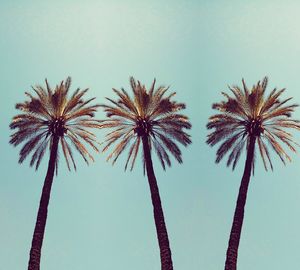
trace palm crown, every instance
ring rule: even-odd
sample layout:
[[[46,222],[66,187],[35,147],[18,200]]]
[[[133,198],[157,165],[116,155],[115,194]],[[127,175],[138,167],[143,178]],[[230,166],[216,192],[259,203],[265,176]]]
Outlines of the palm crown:
[[[213,104],[213,109],[217,109],[220,113],[210,117],[207,126],[208,129],[215,129],[208,136],[207,143],[212,146],[220,142],[222,142],[217,151],[217,156],[216,160],[217,164],[229,151],[230,153],[227,162],[227,167],[232,164],[232,168],[234,169],[245,146],[249,146],[250,137],[254,137],[257,141],[260,154],[265,168],[267,171],[268,165],[273,169],[272,163],[266,141],[280,158],[284,164],[286,160],[291,160],[282,145],[283,143],[294,152],[297,144],[293,140],[292,134],[284,130],[287,128],[300,129],[300,122],[296,120],[291,119],[291,114],[298,105],[294,104],[290,105],[285,105],[291,98],[281,100],[280,97],[285,89],[277,90],[276,88],[265,98],[265,93],[268,81],[266,76],[262,81],[253,86],[250,91],[243,80],[243,91],[237,86],[229,87],[233,95],[231,98],[228,94],[221,92],[228,100]],[[254,169],[254,160],[251,167]]]
[[[106,144],[102,151],[106,151],[112,144],[117,144],[107,159],[108,160],[114,157],[113,162],[114,164],[119,156],[125,149],[132,142],[126,163],[125,171],[131,159],[131,171],[134,166],[135,161],[138,153],[142,138],[146,136],[151,147],[153,146],[158,156],[162,166],[165,170],[165,164],[171,165],[169,154],[173,155],[178,162],[182,163],[181,151],[176,143],[186,146],[191,143],[190,137],[183,129],[190,129],[191,125],[187,116],[177,112],[185,108],[185,104],[170,100],[176,94],[174,93],[164,96],[168,88],[161,86],[155,89],[155,79],[149,90],[138,81],[137,83],[131,76],[130,81],[133,94],[133,100],[124,89],[118,90],[112,89],[118,95],[119,99],[115,101],[109,98],[107,98],[113,105],[101,105],[106,113],[108,119],[102,121],[101,128],[112,128],[112,131],[106,135]],[[144,161],[144,169],[145,167],[145,159]]]
[[[77,170],[70,145],[74,146],[86,162],[94,159],[85,147],[84,142],[90,145],[94,150],[98,151],[96,139],[95,135],[86,129],[91,128],[99,127],[98,121],[94,119],[94,114],[99,105],[88,105],[94,98],[83,100],[84,95],[88,89],[82,90],[78,89],[68,98],[68,93],[72,79],[68,77],[65,82],[63,81],[53,89],[51,89],[46,79],[46,89],[41,86],[32,87],[37,96],[35,97],[29,93],[25,93],[31,100],[16,104],[16,108],[23,112],[15,116],[10,125],[10,129],[18,129],[15,133],[11,135],[10,143],[16,146],[26,141],[20,152],[19,162],[22,163],[31,152],[32,154],[30,166],[35,165],[37,170],[48,147],[53,144],[54,137],[59,138],[60,143],[69,171],[71,161],[75,170]],[[55,166],[57,172],[58,158],[57,157]]]

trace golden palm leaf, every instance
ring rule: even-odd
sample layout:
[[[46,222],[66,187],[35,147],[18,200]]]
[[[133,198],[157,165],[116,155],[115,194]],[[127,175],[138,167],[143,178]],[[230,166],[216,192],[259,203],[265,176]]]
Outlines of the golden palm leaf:
[[[36,96],[26,93],[29,98],[26,102],[16,104],[16,108],[23,112],[13,117],[10,127],[12,129],[17,129],[17,131],[11,135],[10,143],[16,146],[24,142],[24,144],[20,151],[20,155],[19,162],[21,163],[31,154],[30,166],[34,165],[37,170],[48,147],[50,147],[55,136],[59,137],[59,142],[69,170],[71,169],[70,162],[76,171],[76,166],[71,148],[73,145],[87,163],[94,159],[85,146],[86,143],[91,146],[94,150],[98,152],[98,144],[95,136],[88,128],[99,128],[99,121],[94,119],[94,115],[99,105],[89,105],[94,98],[85,101],[83,98],[88,89],[83,90],[77,89],[69,98],[68,94],[71,83],[71,78],[69,77],[63,81],[52,90],[46,79],[46,88],[39,86],[33,87]]]
[[[220,162],[225,155],[229,154],[227,162],[227,167],[232,164],[232,168],[234,169],[245,146],[248,147],[251,135],[255,137],[258,147],[266,171],[269,166],[273,171],[273,167],[269,151],[268,146],[275,151],[283,163],[291,160],[283,146],[287,146],[291,151],[296,152],[297,143],[293,139],[293,135],[284,129],[300,129],[300,121],[291,119],[292,112],[299,105],[295,104],[288,105],[286,104],[291,98],[280,100],[281,96],[285,89],[278,90],[274,89],[266,98],[265,95],[268,80],[266,76],[260,83],[260,81],[249,90],[243,79],[243,90],[237,86],[228,87],[234,96],[222,93],[227,100],[213,104],[213,108],[220,112],[210,117],[206,128],[214,130],[208,136],[207,143],[212,146],[218,143],[221,143],[217,151],[216,163]]]
[[[179,143],[185,146],[191,143],[190,135],[185,132],[185,129],[190,129],[191,125],[187,116],[180,114],[179,111],[185,109],[185,104],[171,100],[175,93],[165,96],[168,88],[161,86],[155,89],[155,79],[149,90],[138,81],[131,77],[130,82],[133,93],[133,98],[123,89],[119,90],[113,89],[118,97],[117,101],[107,98],[111,105],[101,104],[106,113],[107,119],[101,121],[101,128],[107,128],[111,130],[106,136],[105,144],[103,152],[115,145],[114,149],[107,158],[107,160],[113,159],[113,164],[129,145],[130,146],[125,166],[125,171],[131,161],[131,170],[133,169],[139,149],[141,145],[141,137],[145,136],[147,137],[151,148],[155,150],[163,168],[171,165],[170,154],[180,163],[182,163],[182,158],[181,151],[178,146]]]

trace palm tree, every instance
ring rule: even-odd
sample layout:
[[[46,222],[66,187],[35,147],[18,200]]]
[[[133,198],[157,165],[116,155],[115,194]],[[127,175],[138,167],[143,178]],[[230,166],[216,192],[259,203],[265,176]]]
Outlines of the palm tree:
[[[265,98],[265,92],[268,81],[266,76],[262,81],[253,86],[249,91],[243,79],[243,90],[237,86],[229,87],[233,95],[232,97],[225,93],[221,93],[225,96],[226,101],[213,104],[212,108],[218,110],[220,113],[211,116],[207,125],[207,129],[214,129],[208,136],[207,143],[212,146],[220,142],[222,142],[217,151],[216,163],[219,163],[224,156],[228,153],[227,167],[231,165],[234,170],[242,152],[245,147],[247,153],[244,171],[239,190],[228,246],[225,265],[225,270],[236,270],[239,243],[244,215],[244,210],[251,173],[254,173],[255,157],[255,147],[258,147],[265,169],[269,167],[273,170],[273,167],[267,143],[274,151],[285,165],[286,160],[291,161],[291,159],[284,149],[282,143],[294,152],[296,144],[293,140],[292,134],[287,132],[285,129],[300,129],[300,121],[291,119],[291,114],[298,105],[294,104],[290,105],[285,104],[292,99],[290,98],[281,100],[280,97],[285,89],[277,90],[276,88]]]
[[[49,202],[54,173],[58,168],[59,145],[60,145],[69,170],[71,170],[71,163],[76,171],[76,167],[71,146],[72,144],[87,163],[93,158],[86,148],[84,143],[89,144],[94,150],[98,151],[96,144],[97,144],[95,135],[86,129],[99,127],[99,123],[94,118],[94,114],[99,106],[88,104],[95,99],[92,98],[85,101],[83,98],[88,89],[82,90],[78,89],[68,98],[68,94],[72,78],[68,77],[65,82],[63,81],[52,90],[46,79],[46,88],[39,86],[33,87],[36,97],[26,92],[25,94],[29,97],[29,101],[16,104],[16,108],[23,112],[15,116],[10,125],[10,129],[18,129],[15,133],[11,135],[10,143],[15,146],[24,143],[20,153],[19,163],[21,163],[32,153],[30,166],[35,165],[36,171],[49,146],[50,156],[46,177],[44,183],[32,241],[28,270],[39,270],[41,251],[46,223]]]
[[[154,149],[164,170],[166,165],[171,166],[171,162],[169,154],[173,155],[178,162],[182,163],[181,151],[177,145],[179,143],[185,146],[191,143],[190,136],[183,130],[192,128],[187,116],[179,113],[180,110],[185,109],[185,104],[170,100],[176,93],[164,96],[168,88],[161,86],[155,89],[155,79],[148,91],[139,81],[137,82],[131,77],[130,82],[133,93],[133,100],[124,89],[119,90],[113,89],[119,99],[115,101],[109,98],[106,98],[113,104],[109,105],[101,105],[106,113],[107,119],[102,121],[102,128],[108,128],[113,129],[106,136],[106,143],[103,152],[115,143],[115,148],[108,157],[107,160],[113,159],[112,163],[114,164],[122,152],[131,144],[126,162],[125,171],[129,163],[132,171],[141,144],[143,149],[143,161],[144,173],[147,172],[153,208],[158,241],[160,250],[161,266],[161,270],[169,270],[173,269],[170,246],[158,187],[153,167],[152,158],[152,149]]]

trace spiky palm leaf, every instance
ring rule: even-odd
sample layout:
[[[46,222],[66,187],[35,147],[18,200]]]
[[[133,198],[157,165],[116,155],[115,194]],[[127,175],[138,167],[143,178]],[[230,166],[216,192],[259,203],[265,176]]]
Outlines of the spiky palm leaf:
[[[25,94],[29,97],[29,101],[16,104],[16,108],[23,112],[15,116],[10,125],[10,129],[18,129],[15,133],[11,135],[10,143],[16,146],[22,143],[25,143],[20,151],[20,155],[19,162],[21,163],[32,153],[30,167],[34,165],[37,170],[48,147],[51,147],[55,136],[59,137],[59,141],[69,170],[71,169],[71,162],[76,171],[76,167],[71,147],[73,145],[87,163],[94,159],[84,144],[85,142],[98,152],[96,136],[87,129],[99,127],[99,122],[94,119],[94,115],[99,105],[89,105],[94,98],[84,100],[83,98],[88,89],[83,90],[77,89],[72,95],[68,96],[69,89],[71,84],[71,79],[69,76],[64,83],[64,80],[52,90],[46,79],[46,88],[39,86],[33,87],[36,97],[27,92]],[[56,170],[57,172],[58,157],[56,160]]]
[[[300,121],[291,119],[291,114],[298,105],[294,104],[289,105],[285,104],[292,98],[280,99],[285,89],[277,90],[276,88],[269,93],[266,97],[265,93],[268,81],[266,76],[260,83],[260,81],[249,90],[243,79],[243,89],[237,86],[229,87],[233,95],[231,96],[225,93],[221,93],[226,97],[226,101],[222,101],[211,106],[221,112],[210,117],[206,128],[214,130],[208,136],[207,143],[212,146],[220,142],[222,142],[217,151],[216,163],[220,162],[224,156],[228,154],[227,166],[231,165],[234,170],[244,148],[249,145],[249,141],[251,136],[255,137],[264,166],[266,170],[269,166],[273,171],[273,167],[268,146],[270,146],[284,163],[291,159],[282,145],[285,145],[295,153],[297,144],[293,139],[292,134],[284,130],[287,129],[300,129]],[[254,170],[254,160],[252,166]]]
[[[143,136],[147,136],[149,141],[150,147],[154,148],[163,168],[171,165],[170,154],[180,163],[182,163],[181,151],[177,144],[179,143],[185,146],[191,143],[190,137],[183,129],[190,129],[191,125],[187,116],[178,113],[185,108],[185,104],[170,100],[176,94],[174,93],[164,96],[169,87],[158,86],[155,90],[155,79],[149,90],[138,81],[136,82],[131,76],[130,82],[133,93],[133,98],[123,89],[119,90],[113,89],[119,98],[118,100],[107,99],[113,104],[109,105],[101,105],[106,113],[108,119],[102,121],[101,127],[112,129],[112,131],[106,135],[106,144],[103,149],[104,152],[110,147],[115,144],[115,148],[108,157],[107,160],[113,159],[114,164],[122,152],[131,144],[126,162],[125,171],[131,161],[131,170],[133,169]],[[144,161],[144,169],[145,167],[145,159]]]

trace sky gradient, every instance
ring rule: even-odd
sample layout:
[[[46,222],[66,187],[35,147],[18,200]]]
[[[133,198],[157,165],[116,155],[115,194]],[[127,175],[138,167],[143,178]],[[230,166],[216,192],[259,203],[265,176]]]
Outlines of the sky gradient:
[[[216,150],[205,144],[207,132],[205,125],[212,112],[211,104],[222,99],[221,91],[227,91],[227,85],[240,85],[243,77],[250,86],[267,75],[269,79],[268,91],[275,87],[287,89],[285,97],[293,96],[296,103],[300,103],[300,85],[299,80],[300,60],[299,1],[212,1],[36,1],[0,1],[0,69],[1,73],[0,108],[1,115],[0,154],[0,270],[13,270],[26,269],[41,190],[46,171],[47,157],[36,173],[25,160],[23,165],[18,164],[18,148],[14,148],[8,143],[11,132],[8,127],[12,117],[17,113],[14,107],[16,103],[25,100],[24,92],[30,90],[30,85],[43,84],[46,77],[52,86],[69,76],[73,79],[71,89],[90,87],[87,97],[96,97],[101,104],[105,97],[115,97],[111,87],[129,89],[129,77],[133,76],[149,87],[155,77],[158,84],[170,85],[171,90],[177,92],[176,100],[187,104],[186,112],[193,126],[191,133],[193,143],[186,149],[182,148],[184,164],[180,165],[173,161],[173,167],[164,172],[155,158],[154,163],[172,249],[174,269],[205,270],[222,269],[239,185],[243,170],[244,157],[234,172],[222,162],[218,165],[214,164]],[[40,267],[44,270],[61,269],[147,270],[160,269],[160,261],[148,184],[139,161],[133,172],[124,172],[124,157],[113,166],[105,161],[106,155],[96,155],[95,161],[89,168],[77,154],[77,172],[68,172],[65,161],[61,159],[58,176],[54,180]],[[299,253],[300,239],[300,155],[292,155],[293,162],[284,167],[273,153],[275,172],[265,172],[259,158],[254,177],[250,183],[244,223],[239,251],[238,266],[242,270],[283,269],[300,269]],[[103,141],[105,131],[96,131],[99,141]],[[300,108],[293,117],[300,120]],[[104,118],[103,112],[99,111],[97,118]],[[296,133],[296,140],[300,141],[300,135]]]

